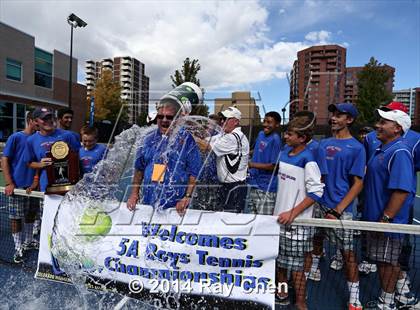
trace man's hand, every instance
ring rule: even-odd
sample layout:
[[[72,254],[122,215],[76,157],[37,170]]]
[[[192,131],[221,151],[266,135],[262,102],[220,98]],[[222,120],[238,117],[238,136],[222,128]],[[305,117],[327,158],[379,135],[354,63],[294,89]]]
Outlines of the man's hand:
[[[44,168],[51,165],[53,163],[51,158],[45,157],[47,158],[42,158],[40,162],[40,164],[41,168]]]
[[[136,207],[136,205],[139,200],[139,195],[136,193],[132,193],[128,199],[126,204],[128,209],[131,211],[133,211]]]
[[[293,212],[293,208],[292,210],[287,211],[280,214],[279,215],[277,221],[281,224],[286,225],[290,225],[294,220],[296,216],[296,212]]]
[[[30,187],[27,188],[26,191],[27,194],[31,194],[32,191],[37,189],[39,185],[39,181],[38,179],[34,179],[33,182]]]
[[[184,215],[187,208],[190,202],[190,198],[186,197],[183,198],[177,202],[176,207],[176,209],[179,215],[182,216]]]
[[[340,219],[341,215],[342,214],[335,209],[331,209],[329,210],[328,210],[324,218],[326,219],[330,219],[335,220]]]
[[[209,144],[206,140],[198,138],[195,138],[196,143],[200,150],[204,152],[209,151]]]
[[[15,187],[15,184],[13,183],[8,184],[5,188],[5,194],[6,196],[10,196],[13,195]]]

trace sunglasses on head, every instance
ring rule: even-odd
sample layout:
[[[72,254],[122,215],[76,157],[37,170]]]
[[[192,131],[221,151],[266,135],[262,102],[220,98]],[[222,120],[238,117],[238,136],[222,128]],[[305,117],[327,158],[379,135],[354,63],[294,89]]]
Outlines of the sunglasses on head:
[[[174,119],[175,116],[171,115],[159,115],[159,114],[155,117],[159,120],[164,120],[162,119],[166,118],[166,120],[170,120],[170,121]]]

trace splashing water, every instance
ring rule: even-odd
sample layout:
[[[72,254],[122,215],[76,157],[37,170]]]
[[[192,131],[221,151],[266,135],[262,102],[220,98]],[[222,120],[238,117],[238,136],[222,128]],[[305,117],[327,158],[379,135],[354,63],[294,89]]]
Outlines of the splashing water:
[[[51,250],[58,263],[60,270],[70,277],[76,288],[82,296],[86,296],[88,292],[85,287],[87,281],[93,282],[105,290],[113,282],[111,274],[106,274],[106,278],[111,279],[107,282],[98,282],[90,275],[99,275],[102,271],[99,266],[95,266],[95,258],[99,256],[98,249],[111,248],[115,245],[105,243],[102,237],[108,232],[111,226],[107,214],[115,210],[131,191],[130,186],[134,171],[134,163],[137,149],[144,145],[145,136],[157,130],[157,125],[141,128],[135,125],[115,138],[115,143],[109,151],[105,159],[98,163],[91,173],[85,175],[63,199],[58,209],[51,238]],[[160,156],[165,157],[176,149],[177,136],[185,131],[196,137],[206,138],[220,132],[221,128],[208,118],[197,116],[189,116],[176,119],[171,126],[166,147]],[[100,223],[98,231],[81,231],[80,223],[91,219],[95,218]],[[167,305],[171,305],[175,308],[179,307],[177,294],[170,292],[166,297]],[[160,301],[151,299],[149,305],[156,307],[162,307]],[[208,162],[204,156],[202,171],[206,168]],[[161,212],[161,207],[157,205],[155,209]],[[93,235],[87,237],[87,233]],[[89,307],[85,302],[85,308]]]

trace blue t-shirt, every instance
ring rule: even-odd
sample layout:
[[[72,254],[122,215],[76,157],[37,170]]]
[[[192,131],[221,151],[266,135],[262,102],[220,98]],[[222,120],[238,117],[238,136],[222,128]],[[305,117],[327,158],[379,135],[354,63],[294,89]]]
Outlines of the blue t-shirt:
[[[329,208],[335,208],[347,194],[353,182],[353,176],[363,178],[365,173],[366,158],[365,151],[362,144],[353,137],[348,139],[342,139],[330,138],[321,140],[319,148],[319,156],[326,158],[328,173],[325,177],[325,187],[322,199],[322,204]],[[352,212],[352,207],[353,203],[350,203],[348,207],[344,210],[347,212]]]
[[[182,130],[172,137],[169,137],[160,133],[158,128],[145,138],[144,143],[137,151],[135,166],[136,169],[144,172],[142,194],[144,204],[148,204],[153,206],[158,205],[165,209],[175,207],[177,202],[184,197],[190,176],[197,177],[202,166],[202,163],[198,147],[191,135],[187,132]],[[161,183],[152,181],[153,168],[155,164],[162,164],[166,165],[163,181]]]
[[[403,142],[408,146],[413,158],[414,162],[414,168],[416,172],[420,171],[420,133],[417,132],[413,130],[409,129],[403,136]],[[417,180],[415,178],[415,185]],[[416,174],[413,176],[416,177]]]
[[[264,131],[260,131],[256,140],[253,154],[252,158],[252,162],[257,163],[276,164],[279,158],[281,147],[281,139],[277,133],[272,133],[268,136],[265,135]],[[269,171],[258,169],[253,168],[249,170],[250,176],[249,184],[263,191],[273,192],[277,192],[277,176],[275,171]]]
[[[328,172],[327,164],[326,159],[325,157],[321,157],[319,153],[319,142],[313,139],[312,139],[307,143],[306,148],[309,149],[311,151],[316,162],[317,163],[321,173],[321,175],[326,175]]]
[[[71,149],[75,151],[79,151],[80,146],[80,142],[75,139],[75,136],[68,131],[56,128],[54,132],[49,135],[44,136],[37,132],[28,138],[25,149],[23,159],[24,157],[24,162],[28,164],[32,162],[40,162],[42,158],[45,158],[47,153],[51,150],[51,145],[57,141],[63,141],[67,143]],[[46,170],[42,168],[40,178],[40,187],[41,191],[45,191],[48,184],[48,180]]]
[[[10,135],[6,143],[5,147],[3,151],[3,156],[8,157],[11,170],[10,173],[14,183],[17,188],[26,188],[31,186],[35,174],[35,170],[28,167],[24,161],[23,156],[26,145],[27,140],[30,135],[28,135],[22,131]]]
[[[103,158],[106,151],[106,147],[104,145],[100,144],[96,144],[92,149],[88,150],[87,150],[83,147],[80,148],[79,153],[80,165],[82,173],[83,174],[88,173],[92,171],[94,166]]]
[[[68,130],[67,131],[69,132],[74,136],[76,140],[80,143],[81,139],[80,138],[80,134],[74,131]]]
[[[373,155],[368,162],[364,188],[365,192],[366,206],[363,210],[363,219],[369,221],[377,221],[381,218],[386,207],[394,190],[402,190],[410,193],[404,202],[402,207],[393,220],[393,223],[400,223],[404,224],[408,223],[410,208],[412,204],[415,193],[412,186],[413,172],[413,163],[409,148],[403,142],[403,138],[398,139],[380,147]]]

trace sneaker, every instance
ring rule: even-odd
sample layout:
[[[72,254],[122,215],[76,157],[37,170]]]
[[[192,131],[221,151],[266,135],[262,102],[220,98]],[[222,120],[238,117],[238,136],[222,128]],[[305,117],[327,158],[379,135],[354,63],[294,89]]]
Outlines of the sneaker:
[[[376,264],[372,264],[366,261],[362,261],[358,266],[358,268],[359,272],[364,274],[367,275],[370,273],[378,272],[377,271],[377,266]]]
[[[386,304],[382,298],[380,297],[379,297],[376,304],[376,309],[379,310],[394,310],[398,309],[395,303],[390,304]]]
[[[17,264],[23,263],[23,252],[21,247],[20,249],[16,250],[13,257],[13,262]]]
[[[361,303],[359,302],[355,303],[349,303],[348,308],[350,310],[363,310],[363,307]]]
[[[37,250],[39,249],[39,241],[35,240],[34,240],[29,243],[24,242],[22,246],[23,250],[23,251],[27,251],[32,249]]]
[[[380,310],[397,310],[396,304],[394,303],[391,304],[377,303],[377,308],[375,309]]]
[[[321,280],[321,272],[319,268],[314,272],[310,271],[307,277],[307,279],[318,282]]]
[[[411,309],[411,307],[420,306],[419,300],[416,298],[412,292],[408,292],[403,294],[398,294],[396,291],[395,298],[396,303],[400,309],[401,308],[407,307]]]
[[[343,258],[335,255],[332,257],[332,261],[330,265],[330,268],[334,270],[338,271],[342,269],[344,264],[343,262]]]

